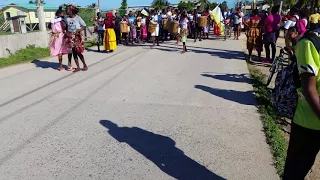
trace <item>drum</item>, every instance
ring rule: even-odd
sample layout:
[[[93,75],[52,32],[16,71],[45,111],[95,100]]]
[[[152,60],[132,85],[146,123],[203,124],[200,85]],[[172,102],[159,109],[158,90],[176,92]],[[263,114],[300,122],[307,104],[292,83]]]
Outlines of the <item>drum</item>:
[[[170,28],[170,26],[167,19],[163,19],[162,21],[162,25],[164,30],[169,30]]]
[[[158,22],[150,21],[149,25],[149,29],[148,27],[150,33],[154,33],[156,30],[158,24],[156,23]]]
[[[177,21],[172,21],[170,27],[170,33],[179,33],[179,22]]]
[[[127,22],[120,22],[120,32],[123,33],[128,33],[129,30]]]
[[[200,16],[199,19],[198,25],[199,27],[203,27],[207,26],[208,17],[206,16]]]

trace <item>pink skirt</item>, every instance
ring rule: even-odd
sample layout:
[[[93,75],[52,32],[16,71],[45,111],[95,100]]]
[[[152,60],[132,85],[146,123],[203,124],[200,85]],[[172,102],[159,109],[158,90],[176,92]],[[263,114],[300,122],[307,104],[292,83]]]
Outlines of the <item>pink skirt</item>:
[[[147,39],[147,30],[146,25],[141,25],[140,30],[140,38],[143,39]]]
[[[71,52],[68,48],[68,45],[65,39],[64,38],[64,34],[62,33],[55,33],[51,35],[50,48],[51,56],[57,56],[61,55],[68,54]]]

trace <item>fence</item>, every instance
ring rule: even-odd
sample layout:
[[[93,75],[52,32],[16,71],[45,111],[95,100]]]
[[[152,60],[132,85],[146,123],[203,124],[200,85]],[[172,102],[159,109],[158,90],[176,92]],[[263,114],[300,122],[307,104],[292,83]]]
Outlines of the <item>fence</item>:
[[[48,47],[49,43],[49,32],[32,32],[34,33],[20,34],[14,34],[10,35],[0,36],[0,57],[9,57],[9,55],[14,53],[19,50],[25,48],[29,45],[34,45],[38,47]]]

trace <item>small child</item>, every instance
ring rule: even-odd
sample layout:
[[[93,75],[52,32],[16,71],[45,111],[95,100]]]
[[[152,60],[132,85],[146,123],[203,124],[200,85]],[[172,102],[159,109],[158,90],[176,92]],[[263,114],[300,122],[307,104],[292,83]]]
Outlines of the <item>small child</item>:
[[[186,44],[187,39],[188,35],[188,25],[189,21],[186,14],[184,13],[182,13],[180,18],[179,25],[181,29],[180,30],[181,42],[182,40],[183,45],[183,49],[182,54],[186,52],[187,51]]]

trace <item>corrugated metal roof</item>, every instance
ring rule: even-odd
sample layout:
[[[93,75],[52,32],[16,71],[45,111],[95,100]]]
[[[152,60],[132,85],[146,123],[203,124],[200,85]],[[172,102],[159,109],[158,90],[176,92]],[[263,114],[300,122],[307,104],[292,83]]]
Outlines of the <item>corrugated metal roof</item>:
[[[20,3],[13,3],[8,6],[15,6],[24,8],[28,10],[36,10],[37,8],[36,4]],[[45,11],[46,10],[57,10],[58,8],[58,6],[57,5],[49,4],[44,4],[43,6]]]

